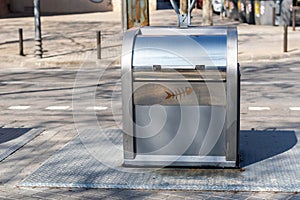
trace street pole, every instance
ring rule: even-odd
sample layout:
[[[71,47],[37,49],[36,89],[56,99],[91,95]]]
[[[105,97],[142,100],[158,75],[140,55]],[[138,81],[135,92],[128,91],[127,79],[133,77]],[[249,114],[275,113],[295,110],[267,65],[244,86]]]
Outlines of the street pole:
[[[121,0],[122,4],[122,28],[124,33],[128,28],[128,21],[127,8],[128,4],[127,6],[127,0]]]
[[[23,29],[21,28],[19,28],[19,55],[24,56],[23,39]]]
[[[292,23],[293,31],[297,30],[295,29],[296,21],[296,11],[295,7],[293,7],[292,14]]]
[[[274,6],[272,9],[272,25],[275,26],[276,10],[276,9]]]
[[[101,31],[97,31],[96,33],[97,43],[97,59],[101,59]]]
[[[40,58],[42,58],[43,51],[42,48],[42,40],[41,27],[40,10],[40,0],[34,0],[34,12],[35,30],[35,57]]]
[[[288,41],[288,25],[285,24],[284,27],[284,45],[283,49],[284,47],[284,52],[287,52],[288,44],[287,45]]]

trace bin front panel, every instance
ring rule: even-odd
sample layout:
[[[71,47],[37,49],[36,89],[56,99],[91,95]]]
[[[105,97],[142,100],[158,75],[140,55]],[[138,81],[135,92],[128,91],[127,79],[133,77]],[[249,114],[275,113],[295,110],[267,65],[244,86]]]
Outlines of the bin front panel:
[[[172,155],[179,156],[183,155],[198,156],[225,156],[225,107],[221,106],[173,106],[151,105],[153,106],[136,105],[135,108],[136,129],[135,127],[136,139],[136,153],[144,155]]]

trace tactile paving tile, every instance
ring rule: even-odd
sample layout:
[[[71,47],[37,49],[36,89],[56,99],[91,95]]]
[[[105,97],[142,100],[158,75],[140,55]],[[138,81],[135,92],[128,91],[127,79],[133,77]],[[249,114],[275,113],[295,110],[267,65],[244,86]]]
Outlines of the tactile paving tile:
[[[19,149],[27,143],[39,135],[43,130],[39,129],[21,128],[0,128],[0,162]]]
[[[152,189],[207,190],[256,191],[269,191],[300,192],[300,159],[300,146],[298,142],[300,134],[294,131],[242,131],[240,148],[241,152],[243,170],[237,169],[192,169],[176,168],[152,169],[149,171],[142,171],[148,169],[126,168],[122,168],[122,135],[120,130],[86,130],[66,145],[57,153],[51,157],[36,171],[19,184],[19,186],[71,187],[100,188]],[[116,166],[113,168],[107,167],[108,164]]]

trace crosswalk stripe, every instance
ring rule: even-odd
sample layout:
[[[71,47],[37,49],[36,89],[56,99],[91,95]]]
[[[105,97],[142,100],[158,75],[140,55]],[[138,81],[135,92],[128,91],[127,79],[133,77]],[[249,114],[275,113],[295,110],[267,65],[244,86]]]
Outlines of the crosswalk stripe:
[[[70,108],[70,106],[50,106],[45,109],[47,110],[66,110]]]
[[[269,107],[248,107],[248,110],[253,111],[258,111],[271,110],[271,108]]]
[[[300,107],[290,107],[288,108],[292,111],[300,111]]]
[[[13,110],[25,110],[30,108],[32,106],[11,106],[9,107],[8,108],[8,109]]]
[[[85,109],[90,110],[99,110],[97,111],[101,110],[99,111],[103,110],[107,110],[108,107],[99,106],[96,106],[92,107],[88,107]]]

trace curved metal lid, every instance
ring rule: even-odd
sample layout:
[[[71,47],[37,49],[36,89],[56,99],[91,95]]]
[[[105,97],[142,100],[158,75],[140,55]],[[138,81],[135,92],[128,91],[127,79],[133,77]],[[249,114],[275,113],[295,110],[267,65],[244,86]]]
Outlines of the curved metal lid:
[[[197,65],[214,66],[226,66],[227,54],[227,39],[226,35],[165,35],[161,36],[157,35],[137,35],[134,45],[133,54],[133,59],[132,63],[135,68],[144,67],[151,67],[154,65],[160,65],[164,68],[172,68],[176,69],[177,67],[184,68],[189,68],[193,67]]]

